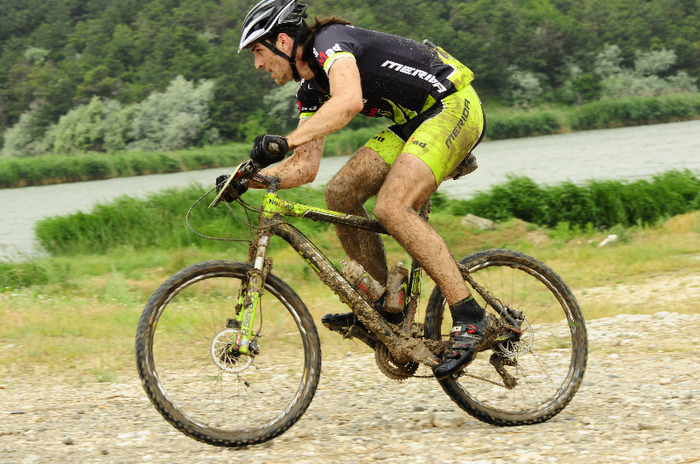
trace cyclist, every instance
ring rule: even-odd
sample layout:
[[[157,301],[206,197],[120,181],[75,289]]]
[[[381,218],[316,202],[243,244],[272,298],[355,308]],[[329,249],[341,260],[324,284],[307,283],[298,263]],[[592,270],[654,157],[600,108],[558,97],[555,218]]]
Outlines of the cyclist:
[[[251,155],[252,160],[264,168],[261,174],[281,177],[280,188],[291,188],[314,181],[319,168],[325,137],[345,126],[359,113],[372,117],[385,116],[394,122],[392,126],[380,132],[357,151],[325,187],[327,207],[337,211],[369,217],[363,203],[376,195],[374,214],[382,225],[426,271],[439,287],[450,307],[453,323],[449,350],[434,371],[436,378],[448,377],[473,360],[488,324],[486,313],[471,295],[443,239],[416,212],[446,178],[454,177],[468,162],[467,155],[483,136],[484,118],[480,101],[471,84],[474,73],[439,47],[380,32],[359,28],[337,17],[318,20],[312,25],[306,23],[306,5],[295,0],[261,0],[244,18],[239,50],[251,49],[255,67],[267,71],[279,86],[293,79],[299,83],[297,94],[300,116],[299,127],[285,137],[268,134],[257,137]],[[388,271],[382,240],[378,234],[338,225],[336,231],[347,255],[362,265],[377,281],[386,286]],[[350,326],[356,322],[353,313],[325,315],[322,320],[328,326]],[[277,159],[275,147],[285,153],[294,150],[291,155],[278,164],[270,166]],[[232,185],[233,196],[243,194],[249,185]],[[251,181],[250,187],[263,187]]]

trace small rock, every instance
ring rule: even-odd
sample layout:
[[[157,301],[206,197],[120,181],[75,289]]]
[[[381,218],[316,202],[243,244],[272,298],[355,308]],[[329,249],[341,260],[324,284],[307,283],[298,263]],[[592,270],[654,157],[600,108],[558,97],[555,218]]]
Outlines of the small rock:
[[[610,244],[615,243],[619,241],[619,237],[615,234],[611,234],[606,237],[598,246],[599,247],[603,247]]]
[[[464,225],[473,226],[481,230],[495,230],[496,226],[495,222],[488,219],[479,217],[471,214],[469,214],[462,219],[461,224]]]
[[[449,414],[436,414],[432,419],[432,426],[440,428],[450,428],[459,426],[465,422],[465,415],[460,413],[453,413]]]
[[[64,445],[72,445],[74,444],[74,440],[70,437],[67,437],[63,439],[62,442]]]

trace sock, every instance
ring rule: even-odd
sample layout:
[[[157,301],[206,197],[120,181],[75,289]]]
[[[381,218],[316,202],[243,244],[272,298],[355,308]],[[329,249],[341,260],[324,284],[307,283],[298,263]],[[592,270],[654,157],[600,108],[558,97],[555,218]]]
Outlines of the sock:
[[[480,320],[485,316],[485,311],[472,296],[468,297],[455,304],[450,306],[450,310],[452,315],[453,324],[461,324],[478,322]]]

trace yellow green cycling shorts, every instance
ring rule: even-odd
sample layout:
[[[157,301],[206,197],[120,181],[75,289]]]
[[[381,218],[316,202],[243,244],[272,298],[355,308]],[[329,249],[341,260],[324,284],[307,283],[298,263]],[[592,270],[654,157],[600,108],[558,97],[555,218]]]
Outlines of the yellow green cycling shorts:
[[[403,124],[394,125],[380,132],[364,145],[375,151],[391,166],[400,153],[406,153],[416,156],[427,164],[431,169],[438,185],[453,171],[481,139],[484,127],[484,116],[480,99],[470,84],[453,94],[437,102],[431,107],[414,118]]]

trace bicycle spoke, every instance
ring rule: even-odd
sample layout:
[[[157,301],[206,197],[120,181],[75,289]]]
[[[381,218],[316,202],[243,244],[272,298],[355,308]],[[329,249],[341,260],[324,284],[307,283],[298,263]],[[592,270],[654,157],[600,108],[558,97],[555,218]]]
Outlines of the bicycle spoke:
[[[516,425],[547,420],[564,408],[575,394],[585,369],[587,346],[582,316],[573,296],[566,285],[545,265],[527,256],[506,250],[488,250],[462,260],[469,269],[471,277],[504,307],[523,313],[521,343],[506,344],[502,351],[498,344],[485,352],[481,352],[458,379],[450,378],[441,381],[443,388],[463,409],[478,418],[499,425]],[[449,336],[451,320],[441,293],[436,289],[429,303],[430,317],[426,317],[426,335],[432,339],[441,327],[443,340]],[[513,389],[507,389],[504,380],[489,360],[493,351],[504,359],[502,369],[517,381]],[[477,300],[485,307],[485,300],[478,295]]]
[[[320,347],[318,337],[310,316],[295,295],[279,279],[267,278],[275,284],[266,285],[263,323],[262,306],[255,321],[256,349],[245,355],[231,348],[238,330],[228,322],[234,318],[239,292],[246,278],[247,266],[241,263],[212,262],[197,265],[182,271],[185,275],[186,284],[164,284],[164,296],[149,303],[140,323],[137,338],[137,355],[140,373],[145,380],[145,388],[155,405],[173,425],[195,438],[215,444],[237,446],[266,440],[282,432],[297,420],[313,397],[320,369]],[[158,316],[155,322],[148,317]]]

